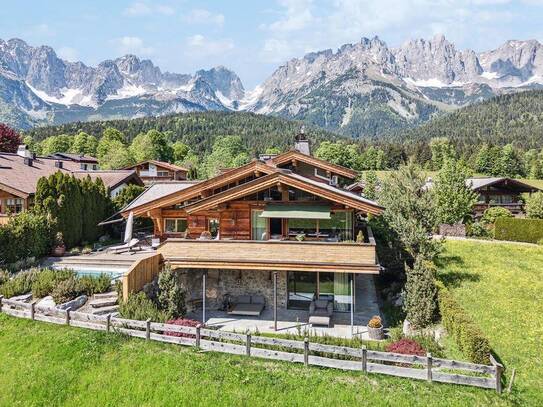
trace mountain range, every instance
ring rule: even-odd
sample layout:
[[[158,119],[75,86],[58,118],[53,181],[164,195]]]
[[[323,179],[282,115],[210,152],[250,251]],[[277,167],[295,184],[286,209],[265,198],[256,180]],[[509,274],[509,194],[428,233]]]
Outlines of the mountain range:
[[[238,76],[223,66],[188,74],[163,72],[149,60],[142,60],[132,54],[102,62],[96,67],[63,60],[48,46],[31,47],[20,39],[0,40],[0,120],[22,129],[45,124],[57,124],[80,121],[158,116],[174,113],[215,110],[224,111],[241,110],[302,120],[329,130],[356,137],[378,137],[382,134],[418,125],[439,114],[498,95],[543,87],[543,45],[535,40],[506,42],[497,49],[478,53],[471,50],[459,50],[441,35],[428,40],[411,40],[396,48],[389,47],[379,38],[362,38],[359,43],[342,45],[338,50],[324,50],[293,59],[280,66],[267,80],[248,93]]]

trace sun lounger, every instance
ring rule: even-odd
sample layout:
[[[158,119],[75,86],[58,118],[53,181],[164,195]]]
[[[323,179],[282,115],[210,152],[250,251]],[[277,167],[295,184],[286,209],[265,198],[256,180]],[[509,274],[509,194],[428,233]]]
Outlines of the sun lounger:
[[[125,251],[129,251],[130,252],[134,250],[140,242],[140,240],[135,238],[131,239],[128,243],[121,245],[108,248],[107,252],[113,251],[111,252],[117,253]],[[139,249],[141,250],[141,246]]]
[[[265,305],[265,298],[261,295],[242,295],[233,298],[232,305],[228,313],[230,315],[255,316],[259,316],[263,310]]]

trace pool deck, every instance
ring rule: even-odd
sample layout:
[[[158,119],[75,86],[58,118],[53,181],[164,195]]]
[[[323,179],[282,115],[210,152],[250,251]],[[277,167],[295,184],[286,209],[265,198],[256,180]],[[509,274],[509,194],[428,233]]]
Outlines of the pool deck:
[[[148,249],[131,253],[121,253],[117,254],[103,251],[77,255],[73,256],[55,257],[49,257],[44,261],[44,265],[56,268],[67,268],[91,270],[111,269],[120,271],[129,269],[132,264],[140,259],[148,257],[156,252]]]

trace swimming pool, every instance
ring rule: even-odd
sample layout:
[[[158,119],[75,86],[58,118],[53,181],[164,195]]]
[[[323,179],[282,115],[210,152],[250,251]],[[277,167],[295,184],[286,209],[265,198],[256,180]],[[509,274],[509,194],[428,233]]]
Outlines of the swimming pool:
[[[52,268],[59,270],[66,269],[73,270],[77,276],[81,277],[88,276],[92,276],[96,277],[102,274],[109,276],[111,279],[113,281],[121,279],[124,274],[128,270],[121,268],[88,268],[80,267],[69,265],[64,265],[61,267],[57,265]]]

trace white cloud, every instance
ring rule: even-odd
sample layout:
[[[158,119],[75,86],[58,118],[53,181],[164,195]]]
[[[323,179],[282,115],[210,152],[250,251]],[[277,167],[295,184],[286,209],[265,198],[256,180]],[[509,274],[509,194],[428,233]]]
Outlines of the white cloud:
[[[183,16],[183,20],[188,23],[193,24],[209,24],[218,26],[223,27],[225,19],[223,14],[217,13],[213,13],[208,10],[204,9],[193,9],[189,14]]]
[[[44,23],[40,23],[31,27],[26,31],[28,31],[28,35],[30,35],[38,37],[52,37],[56,35],[56,33],[48,24]]]
[[[113,45],[115,46],[120,53],[125,54],[150,55],[153,53],[153,48],[146,46],[141,38],[133,36],[125,36],[112,40]]]
[[[267,29],[273,32],[290,32],[303,29],[317,22],[311,10],[311,6],[314,0],[279,0],[279,4],[285,9],[283,15],[276,21],[268,25],[261,26],[262,28]]]
[[[73,62],[77,61],[79,58],[79,53],[74,48],[66,46],[63,46],[57,50],[57,54],[63,59],[68,61]]]
[[[126,16],[130,16],[134,17],[145,16],[153,14],[171,15],[175,14],[175,9],[167,5],[161,4],[149,4],[146,2],[140,1],[136,1],[126,8],[122,13]]]
[[[192,35],[186,39],[187,51],[187,56],[203,58],[206,57],[223,55],[231,51],[235,48],[234,42],[230,39],[212,40],[200,34]]]

